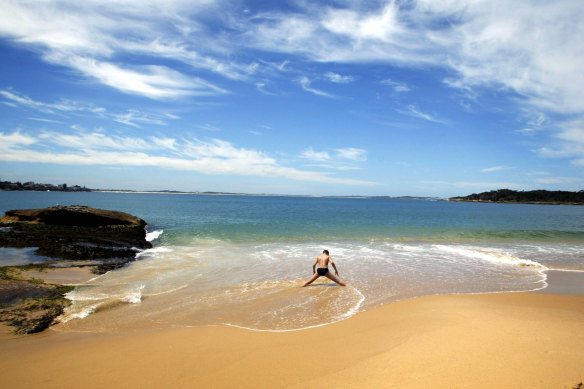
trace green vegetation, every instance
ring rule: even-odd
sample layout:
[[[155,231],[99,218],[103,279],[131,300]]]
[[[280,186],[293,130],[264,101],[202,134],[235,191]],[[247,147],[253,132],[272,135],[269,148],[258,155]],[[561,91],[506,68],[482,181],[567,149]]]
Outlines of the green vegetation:
[[[450,198],[450,200],[457,201],[495,202],[516,203],[530,203],[553,204],[584,204],[584,189],[577,192],[537,190],[531,191],[517,191],[506,189],[501,189],[462,197],[456,197]]]
[[[53,323],[55,319],[63,313],[64,308],[71,303],[59,294],[55,294],[57,295],[45,298],[27,298],[15,305],[2,307],[0,320],[13,327],[15,334],[28,334],[40,332],[46,329]]]
[[[71,303],[65,298],[65,294],[73,290],[74,286],[46,283],[41,279],[24,277],[21,272],[31,270],[46,271],[47,264],[32,264],[32,265],[0,267],[0,282],[3,286],[5,294],[0,295],[0,321],[14,328],[14,334],[28,334],[42,331],[54,323],[55,319],[62,314],[64,309]]]
[[[24,280],[36,283],[44,283],[44,281],[42,280],[31,278],[22,278],[21,275],[22,271],[35,270],[42,272],[47,270],[48,264],[28,264],[30,265],[14,266],[6,266],[0,267],[0,280],[15,280],[20,281]]]

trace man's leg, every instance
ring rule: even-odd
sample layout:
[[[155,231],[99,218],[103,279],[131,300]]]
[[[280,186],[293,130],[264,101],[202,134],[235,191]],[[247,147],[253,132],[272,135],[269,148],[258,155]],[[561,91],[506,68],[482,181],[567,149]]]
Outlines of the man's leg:
[[[342,286],[346,286],[346,284],[344,283],[336,277],[329,271],[325,276],[338,284]]]
[[[304,287],[310,284],[316,280],[319,276],[319,274],[318,273],[314,273],[314,275],[307,281],[303,284],[303,288]]]

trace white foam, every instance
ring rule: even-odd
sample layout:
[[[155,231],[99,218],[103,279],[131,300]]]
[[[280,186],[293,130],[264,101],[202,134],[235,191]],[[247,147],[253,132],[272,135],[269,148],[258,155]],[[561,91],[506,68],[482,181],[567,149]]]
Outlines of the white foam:
[[[128,292],[126,295],[122,296],[120,300],[126,302],[134,304],[140,303],[142,299],[142,292],[145,286],[144,284],[138,286],[135,290]]]
[[[99,303],[97,304],[91,305],[84,308],[79,311],[74,313],[70,311],[72,307],[67,308],[63,314],[56,319],[60,322],[63,323],[76,319],[83,319],[87,317],[91,314],[95,312],[98,307],[104,303]]]
[[[547,267],[537,262],[527,259],[523,259],[500,253],[488,251],[481,249],[473,249],[454,246],[438,245],[434,245],[433,247],[439,250],[457,255],[483,260],[493,263],[509,265],[532,267],[547,270]]]
[[[163,233],[163,230],[154,230],[156,231],[148,232],[145,237],[146,241],[150,242],[154,240],[159,238]]]
[[[137,259],[143,256],[154,256],[158,254],[172,252],[173,250],[169,248],[165,247],[157,247],[149,249],[148,249],[141,251],[140,252],[136,254],[136,259]]]

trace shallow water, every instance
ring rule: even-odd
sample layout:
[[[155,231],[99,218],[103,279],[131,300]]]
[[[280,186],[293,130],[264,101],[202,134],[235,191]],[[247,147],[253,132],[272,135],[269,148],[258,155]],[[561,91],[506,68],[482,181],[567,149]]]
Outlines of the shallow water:
[[[83,204],[133,213],[146,220],[154,248],[140,253],[136,261],[79,286],[67,296],[73,301],[57,329],[64,331],[109,331],[156,326],[185,326],[227,324],[260,330],[282,331],[311,327],[342,320],[358,312],[395,301],[418,296],[449,293],[473,293],[534,290],[546,287],[546,269],[584,269],[584,207],[462,203],[416,200],[314,198],[89,193],[85,194],[51,193],[26,194],[17,199],[0,193],[4,208],[29,208],[61,204]],[[306,289],[299,286],[311,275],[314,260],[326,247],[340,270],[340,277],[350,285],[343,288],[322,277]]]

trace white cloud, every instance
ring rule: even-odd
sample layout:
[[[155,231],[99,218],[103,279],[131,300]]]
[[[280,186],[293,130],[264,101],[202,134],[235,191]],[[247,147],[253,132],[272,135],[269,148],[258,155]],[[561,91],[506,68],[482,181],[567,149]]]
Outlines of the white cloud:
[[[513,167],[505,166],[495,166],[491,167],[485,168],[480,171],[484,172],[493,172],[497,171],[513,169]]]
[[[26,135],[21,134],[20,131],[16,131],[11,134],[5,134],[0,132],[0,150],[17,149],[24,146],[29,146],[37,142],[36,138]]]
[[[6,0],[0,3],[0,34],[41,52],[42,58],[48,62],[71,68],[86,76],[126,93],[137,94],[156,99],[165,99],[191,95],[203,95],[225,93],[223,89],[197,77],[190,77],[175,70],[158,65],[159,61],[151,58],[166,58],[180,61],[197,69],[205,69],[232,79],[240,79],[256,70],[258,64],[231,64],[207,55],[201,55],[195,48],[211,51],[213,39],[198,39],[198,34],[185,34],[184,26],[194,27],[201,26],[194,17],[211,9],[217,1],[200,1],[195,3],[181,0],[132,2],[102,1],[89,1],[79,2],[67,0],[57,2],[35,1],[26,2]],[[128,54],[138,54],[125,63],[119,60],[114,62],[117,53],[129,59]]]
[[[301,3],[299,12],[291,14],[272,12],[253,19],[253,26],[244,36],[255,45],[266,50],[300,55],[310,60],[322,62],[361,63],[383,62],[405,66],[423,66],[430,65],[450,69],[454,73],[443,81],[454,88],[459,88],[475,98],[482,87],[514,92],[520,97],[517,102],[533,113],[535,120],[529,120],[522,133],[532,134],[546,124],[547,131],[554,128],[559,138],[580,138],[561,121],[550,119],[554,115],[573,115],[579,120],[584,120],[584,94],[580,93],[584,81],[584,39],[584,8],[579,0],[566,0],[558,2],[542,2],[535,0],[516,2],[511,6],[504,0],[480,1],[454,1],[416,0],[411,2],[384,2],[376,8],[366,10],[362,3],[352,2],[323,6],[308,2]],[[429,115],[414,108],[410,113],[431,121],[442,122],[433,115]],[[397,92],[406,92],[410,88],[406,85],[395,85],[388,79],[388,84]],[[578,153],[577,160],[584,159],[584,154]]]
[[[267,90],[267,82],[265,81],[261,81],[263,82],[258,82],[254,85],[256,85],[256,89],[261,93],[270,96],[277,96],[278,94]]]
[[[399,110],[397,111],[400,112],[400,113],[419,118],[432,122],[442,124],[448,124],[448,122],[444,120],[438,118],[433,115],[422,112],[419,108],[412,105],[407,106],[407,111]]]
[[[115,114],[111,115],[114,121],[136,127],[140,127],[137,123],[151,124],[162,125],[168,124],[163,120],[163,116],[159,115],[150,115],[135,109],[132,109],[123,114]],[[166,116],[166,118],[178,118],[173,115],[171,116]]]
[[[335,97],[334,96],[328,93],[311,87],[311,85],[312,81],[306,77],[302,77],[299,81],[303,89],[307,91],[316,95],[331,98]]]
[[[331,158],[328,152],[324,151],[316,151],[311,147],[308,148],[301,153],[301,157],[307,159],[312,160],[310,161],[323,162],[329,161],[332,159]]]
[[[408,92],[412,90],[408,87],[408,85],[402,82],[397,82],[390,79],[386,79],[381,81],[382,84],[391,86],[395,92],[401,93],[402,92]]]
[[[222,130],[218,127],[214,125],[207,123],[203,124],[202,124],[195,126],[198,128],[202,130],[214,132],[216,131],[220,131]]]
[[[45,113],[64,115],[70,113],[89,113],[102,118],[107,118],[117,122],[136,127],[140,127],[138,123],[146,124],[165,125],[168,119],[175,120],[181,118],[173,114],[157,114],[147,113],[134,109],[130,109],[123,113],[111,113],[102,107],[97,107],[91,104],[83,104],[67,99],[62,99],[55,103],[48,103],[35,100],[25,95],[9,90],[0,90],[0,95],[14,102],[14,107],[23,106]],[[28,118],[34,120],[59,123],[58,121],[44,118]]]
[[[336,155],[339,158],[345,159],[358,162],[366,161],[367,157],[367,151],[363,149],[355,148],[344,148],[342,149],[335,149]]]
[[[63,112],[77,112],[82,111],[91,112],[98,115],[105,112],[105,108],[93,106],[92,104],[86,105],[80,104],[71,100],[63,99],[55,103],[47,103],[35,100],[23,94],[10,90],[3,89],[5,90],[0,90],[0,95],[6,99],[11,101],[13,107],[23,106],[34,109],[41,112],[54,114],[56,111]]]
[[[333,153],[332,157],[328,151],[316,151],[311,147],[309,147],[300,154],[300,157],[312,161],[313,165],[321,168],[330,169],[341,171],[361,170],[361,167],[355,165],[356,162],[362,162],[366,161],[366,150],[355,148],[349,148],[335,149],[331,150]]]
[[[342,83],[340,84],[349,83],[355,80],[352,76],[346,76],[338,74],[338,73],[329,72],[325,74],[325,77],[330,81],[334,83]]]
[[[67,61],[69,65],[87,76],[95,78],[104,84],[115,88],[126,93],[136,94],[155,99],[166,99],[194,95],[202,96],[226,93],[225,90],[195,77],[188,77],[174,70],[167,67],[155,65],[140,66],[133,69],[126,69],[114,64],[84,57],[68,57]]]
[[[433,66],[450,70],[446,84],[474,95],[484,87],[513,92],[520,97],[516,100],[536,116],[538,112],[546,118],[545,122],[530,120],[521,132],[525,134],[533,134],[543,128],[558,135],[553,154],[573,159],[575,164],[584,159],[584,153],[574,151],[573,142],[580,142],[582,127],[575,129],[567,121],[556,119],[559,114],[584,122],[584,95],[580,92],[584,81],[584,39],[584,8],[579,0],[564,0],[557,2],[526,0],[512,3],[503,0],[481,1],[459,0],[441,1],[429,0],[370,2],[343,1],[322,3],[301,1],[294,3],[294,12],[272,11],[257,13],[238,13],[238,7],[227,7],[223,0],[192,1],[182,0],[81,1],[5,0],[0,2],[0,35],[16,45],[35,51],[47,62],[72,69],[77,73],[123,92],[158,99],[170,99],[223,94],[228,92],[210,73],[232,80],[241,80],[253,82],[260,93],[271,93],[266,82],[253,78],[261,73],[262,77],[289,70],[290,59],[276,58],[274,64],[247,54],[249,49],[265,51],[267,57],[274,53],[300,57],[296,63],[311,61],[323,63],[369,63],[420,67]],[[311,80],[304,76],[299,83],[307,91],[323,97],[335,97],[311,86]],[[408,113],[430,121],[441,123],[435,114],[427,114],[411,105]],[[17,101],[17,95],[3,103],[13,105],[34,104],[34,101]],[[410,86],[403,84],[388,84],[397,92],[407,92]],[[331,72],[331,80],[349,80],[340,75]],[[36,106],[38,110],[55,111],[55,106]],[[250,62],[237,60],[251,57]]]
[[[283,166],[275,159],[260,151],[238,148],[226,141],[218,139],[203,141],[198,139],[142,138],[119,136],[108,136],[101,133],[78,133],[74,134],[44,133],[35,137],[15,131],[11,134],[0,133],[0,160],[5,162],[42,163],[73,165],[95,165],[119,167],[137,166],[142,167],[153,167],[196,172],[217,175],[238,175],[243,176],[278,177],[302,181],[313,181],[325,183],[365,186],[377,185],[374,182],[336,177],[324,172],[304,170]]]

